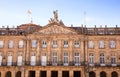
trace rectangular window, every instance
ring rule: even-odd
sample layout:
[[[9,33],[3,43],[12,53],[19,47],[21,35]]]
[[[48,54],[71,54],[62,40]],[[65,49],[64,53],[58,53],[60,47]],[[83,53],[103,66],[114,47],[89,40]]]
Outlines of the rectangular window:
[[[57,65],[57,53],[53,53],[52,56],[52,63],[53,65]]]
[[[90,48],[94,48],[94,42],[93,41],[89,41],[88,44],[89,49]]]
[[[20,52],[19,51],[18,56],[17,65],[20,66],[22,66],[22,53]]]
[[[24,44],[23,40],[20,40],[18,46],[19,48],[23,48]]]
[[[66,51],[64,54],[64,65],[67,66],[68,64],[68,53]]]
[[[94,64],[94,55],[95,54],[91,53],[89,55],[89,62],[90,64]]]
[[[68,41],[64,41],[64,46],[65,48],[68,47]]]
[[[3,48],[4,46],[4,41],[0,41],[0,48]]]
[[[115,56],[111,56],[111,64],[116,64],[116,60]]]
[[[36,63],[36,54],[33,52],[31,56],[31,64],[33,67]]]
[[[79,41],[75,41],[74,43],[74,47],[77,48],[79,47]]]
[[[0,53],[0,67],[2,64],[2,53]]]
[[[116,47],[115,41],[111,40],[113,41],[110,41],[110,48],[115,48],[115,45]]]
[[[14,47],[14,41],[12,40],[9,41],[9,46],[7,47],[12,48]]]
[[[105,58],[104,53],[100,53],[100,64],[101,66],[105,66]]]
[[[74,58],[75,65],[80,65],[80,61],[79,54],[77,51],[74,55],[75,60]]]
[[[104,48],[104,41],[99,41],[99,48]]]
[[[36,48],[37,46],[37,41],[36,40],[32,40],[32,48]]]
[[[45,41],[42,42],[42,47],[45,48],[47,47],[47,42]]]
[[[12,64],[12,53],[8,53],[7,65],[7,66],[11,66]]]
[[[54,40],[53,43],[53,48],[56,48],[57,46],[57,41]]]

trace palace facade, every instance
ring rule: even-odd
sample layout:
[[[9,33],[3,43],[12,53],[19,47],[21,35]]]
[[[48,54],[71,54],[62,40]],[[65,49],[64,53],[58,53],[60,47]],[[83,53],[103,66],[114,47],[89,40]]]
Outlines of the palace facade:
[[[17,28],[8,28],[10,27],[4,28],[5,27],[0,28],[0,77],[120,77],[120,28],[116,26],[117,27],[106,27],[108,26],[96,28],[98,27],[95,26],[94,28],[88,28],[84,26],[78,27],[72,27],[74,26],[69,27],[65,26],[63,22],[58,20],[58,15],[57,11],[54,11],[54,18],[49,20],[49,22],[47,25],[43,26],[38,25],[31,23],[19,25]]]

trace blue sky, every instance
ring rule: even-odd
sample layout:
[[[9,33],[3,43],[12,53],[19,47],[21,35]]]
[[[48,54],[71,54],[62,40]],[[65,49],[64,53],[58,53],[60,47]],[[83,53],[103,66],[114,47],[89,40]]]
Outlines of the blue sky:
[[[11,27],[13,26],[17,26],[21,24],[25,24],[30,22],[30,17],[32,17],[33,21],[33,23],[38,24],[42,26],[46,26],[44,25],[48,24],[48,20],[52,17],[53,17],[53,12],[54,10],[58,10],[59,20],[62,19],[62,20],[66,26],[71,26],[69,25],[73,24],[73,26],[81,26],[81,24],[84,24],[84,18],[87,18],[86,19],[86,25],[89,27],[94,27],[94,25],[98,26],[103,25],[103,26],[107,25],[111,27],[116,25],[120,26],[120,0],[0,0],[0,27],[8,25]],[[29,11],[30,9],[32,13],[31,16],[27,14],[28,9]],[[86,12],[86,16],[84,17],[84,12]]]

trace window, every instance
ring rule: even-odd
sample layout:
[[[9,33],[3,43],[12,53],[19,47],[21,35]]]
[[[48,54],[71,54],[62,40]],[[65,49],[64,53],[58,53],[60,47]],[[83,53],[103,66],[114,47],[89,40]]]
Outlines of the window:
[[[68,47],[68,41],[64,41],[64,47]]]
[[[22,54],[23,53],[19,52],[18,55],[17,65],[20,66],[22,65]]]
[[[32,40],[32,48],[36,48],[37,46],[37,41],[36,40]]]
[[[90,64],[94,64],[94,55],[95,54],[91,53],[89,55],[89,62]]]
[[[104,41],[99,41],[99,48],[104,48]]]
[[[2,53],[0,53],[0,67],[2,64]]]
[[[42,47],[45,48],[47,47],[47,42],[45,41],[42,42]]]
[[[4,44],[4,42],[2,41],[0,41],[0,48],[3,48]]]
[[[93,41],[89,41],[88,44],[89,48],[94,48],[94,42]]]
[[[104,53],[100,53],[100,64],[105,64],[105,60]]]
[[[115,41],[111,40],[113,41],[110,41],[110,48],[115,48]]]
[[[33,65],[33,67],[36,63],[36,54],[33,52],[31,56],[31,65]]]
[[[77,48],[79,47],[79,41],[75,41],[74,43],[74,47]]]
[[[15,41],[11,40],[9,42],[9,48],[13,48],[14,46],[14,42]]]
[[[116,64],[116,60],[115,56],[111,56],[111,64]]]
[[[19,43],[18,47],[21,48],[23,48],[24,44],[23,40],[20,40]]]
[[[64,54],[64,65],[68,65],[68,53],[66,51]]]
[[[52,56],[52,63],[53,65],[57,65],[57,53],[53,53]]]
[[[57,46],[57,41],[54,40],[53,43],[53,48],[56,48]]]
[[[7,66],[11,66],[12,64],[12,53],[8,53],[7,65]]]
[[[79,57],[79,53],[77,51],[74,55],[75,60],[74,58],[75,65],[79,65],[80,64],[79,60],[80,61]]]

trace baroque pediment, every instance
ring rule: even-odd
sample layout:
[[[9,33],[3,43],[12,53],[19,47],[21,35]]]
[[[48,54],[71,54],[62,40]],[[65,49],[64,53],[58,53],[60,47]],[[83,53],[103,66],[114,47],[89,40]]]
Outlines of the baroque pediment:
[[[53,24],[55,25],[51,25],[46,27],[39,31],[39,33],[46,34],[76,34],[77,32],[72,29],[69,28],[65,26],[57,25]]]

